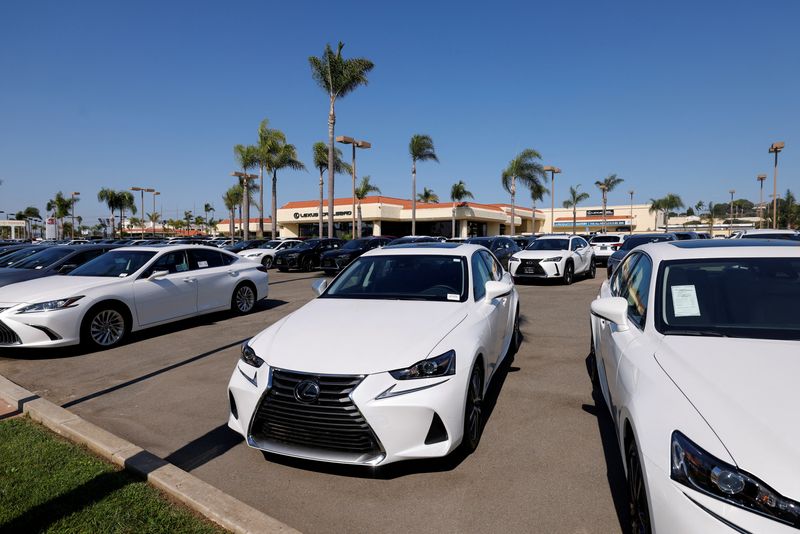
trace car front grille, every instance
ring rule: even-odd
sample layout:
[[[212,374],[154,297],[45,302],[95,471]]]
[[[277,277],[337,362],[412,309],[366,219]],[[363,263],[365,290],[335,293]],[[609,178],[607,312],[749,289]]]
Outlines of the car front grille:
[[[276,369],[272,371],[272,385],[263,396],[254,416],[250,429],[250,435],[256,442],[271,440],[286,444],[347,453],[369,454],[380,452],[380,446],[371,428],[350,398],[350,394],[362,380],[363,376],[314,375]],[[306,380],[314,381],[319,387],[320,392],[318,400],[308,403],[300,402],[295,395],[295,386]]]
[[[536,259],[526,259],[522,261],[523,272],[528,272],[524,269],[533,269],[533,274],[545,274],[543,269],[540,264],[540,260]]]
[[[18,335],[9,327],[0,320],[0,345],[14,345],[21,344],[21,341]]]

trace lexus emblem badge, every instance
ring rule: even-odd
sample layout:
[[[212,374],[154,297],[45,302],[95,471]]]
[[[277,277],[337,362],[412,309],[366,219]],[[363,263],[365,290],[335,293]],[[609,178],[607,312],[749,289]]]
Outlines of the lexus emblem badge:
[[[304,380],[295,385],[294,392],[295,398],[299,401],[305,403],[312,403],[319,399],[320,392],[320,388],[318,384],[311,380]]]

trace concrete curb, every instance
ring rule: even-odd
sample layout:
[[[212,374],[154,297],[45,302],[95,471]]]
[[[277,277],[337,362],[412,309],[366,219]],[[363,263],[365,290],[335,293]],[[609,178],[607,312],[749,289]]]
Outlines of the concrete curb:
[[[0,396],[22,413],[68,439],[85,446],[102,457],[143,477],[155,487],[224,528],[238,534],[262,533],[277,534],[300,534],[298,531],[259,511],[145,450],[87,421],[65,409],[32,393],[0,375]]]

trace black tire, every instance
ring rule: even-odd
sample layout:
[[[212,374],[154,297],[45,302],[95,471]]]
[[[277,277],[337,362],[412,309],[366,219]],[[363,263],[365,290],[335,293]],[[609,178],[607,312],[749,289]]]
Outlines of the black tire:
[[[569,285],[573,282],[574,274],[574,266],[570,261],[565,265],[565,269],[563,274],[562,281],[564,285]]]
[[[105,304],[101,303],[88,311],[81,324],[80,342],[86,346],[95,349],[108,349],[120,345],[125,339],[130,330],[131,325],[128,312],[121,305],[113,303]]]
[[[273,263],[273,259],[272,256],[264,256],[261,262],[263,266],[267,269],[271,268]]]
[[[243,282],[236,286],[231,299],[231,310],[238,315],[244,315],[251,312],[255,307],[257,296],[255,288],[249,283]]]
[[[281,266],[277,269],[281,272],[288,272],[289,269],[287,267]]]
[[[483,418],[483,374],[479,360],[474,366],[471,373],[466,398],[464,420],[464,433],[462,441],[462,446],[467,454],[476,450],[481,438],[485,421]]]
[[[590,351],[589,355],[587,359],[587,371],[589,375],[593,387],[599,390],[599,376],[597,364],[597,360],[593,337],[590,331]]]
[[[592,258],[589,267],[586,272],[586,278],[589,279],[594,279],[596,275],[596,264],[594,258]]]
[[[522,335],[520,330],[519,319],[519,306],[517,306],[514,321],[513,329],[511,346],[511,350],[512,354],[516,354],[520,347],[522,342]]]
[[[646,486],[643,472],[635,439],[631,438],[628,443],[626,456],[628,471],[628,495],[631,526],[630,530],[632,534],[650,534],[652,532]]]
[[[304,272],[309,272],[313,270],[313,259],[310,257],[303,259],[301,265],[301,270]]]

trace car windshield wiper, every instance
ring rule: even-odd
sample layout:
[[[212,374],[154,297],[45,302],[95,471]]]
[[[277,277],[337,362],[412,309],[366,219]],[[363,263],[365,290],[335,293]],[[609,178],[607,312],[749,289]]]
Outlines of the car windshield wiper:
[[[670,329],[664,332],[665,335],[676,335],[699,336],[722,337],[728,337],[727,335],[722,333],[718,331],[710,330],[696,330],[674,329]]]

